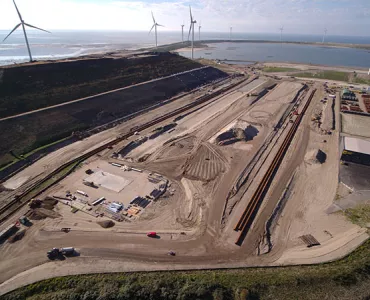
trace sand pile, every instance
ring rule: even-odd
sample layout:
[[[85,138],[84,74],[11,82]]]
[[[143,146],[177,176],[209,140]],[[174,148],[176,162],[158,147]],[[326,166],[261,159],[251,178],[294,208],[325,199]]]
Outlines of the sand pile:
[[[322,164],[326,161],[327,155],[322,150],[318,149],[314,149],[308,152],[307,153],[305,157],[305,161],[312,164]]]
[[[105,220],[103,221],[98,221],[97,224],[99,224],[101,227],[106,228],[110,228],[114,226],[116,224],[113,221],[109,220]]]
[[[54,207],[58,202],[56,199],[50,197],[46,197],[42,202],[41,207],[45,209],[52,210]]]
[[[239,121],[235,123],[233,127],[222,133],[216,137],[215,142],[220,145],[225,145],[233,143],[240,141],[250,141],[252,140],[258,135],[259,131],[256,126],[254,126],[244,121]]]

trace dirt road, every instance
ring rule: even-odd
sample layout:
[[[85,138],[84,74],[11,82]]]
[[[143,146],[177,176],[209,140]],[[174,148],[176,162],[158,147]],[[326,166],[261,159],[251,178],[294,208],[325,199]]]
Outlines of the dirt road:
[[[50,277],[82,273],[219,268],[226,268],[303,263],[307,264],[328,261],[341,257],[369,238],[367,233],[336,215],[326,216],[325,207],[332,202],[337,182],[337,136],[324,137],[311,129],[311,114],[321,96],[322,90],[316,95],[304,118],[279,170],[253,226],[242,247],[235,246],[232,229],[238,214],[230,215],[224,228],[221,222],[224,205],[228,194],[240,175],[259,149],[279,118],[274,113],[255,116],[266,118],[263,129],[257,137],[243,144],[222,146],[208,142],[213,136],[231,123],[256,109],[264,111],[263,100],[267,103],[265,111],[276,109],[281,114],[285,113],[281,106],[271,103],[280,101],[287,108],[295,93],[271,97],[272,93],[252,105],[253,99],[247,99],[248,88],[242,91],[240,86],[235,92],[240,94],[232,100],[228,95],[204,110],[212,109],[212,116],[205,119],[202,110],[183,118],[181,123],[186,134],[173,132],[173,146],[166,145],[165,140],[159,139],[152,146],[154,151],[147,161],[130,163],[136,166],[157,172],[169,178],[176,191],[175,196],[158,200],[137,222],[117,223],[112,229],[103,229],[96,224],[96,218],[81,212],[73,214],[69,207],[58,204],[55,210],[62,217],[35,221],[22,240],[14,244],[7,243],[0,246],[0,293],[5,293],[17,287]],[[272,236],[273,250],[263,255],[255,255],[261,247],[261,240],[265,232],[265,225],[290,181],[292,174],[296,174],[292,193],[280,215],[278,225]],[[74,246],[81,255],[60,261],[48,261],[46,251],[53,247],[63,247]],[[319,147],[327,153],[327,162],[321,165],[306,165],[305,152]],[[302,234],[313,233],[323,246],[307,249],[298,236]],[[174,108],[175,103],[139,117],[131,122],[130,126]],[[95,146],[98,140],[96,135],[80,143],[79,151]],[[244,200],[235,205],[234,212],[241,212],[249,197],[247,192]],[[158,229],[159,239],[146,238],[146,231]],[[51,191],[66,191],[69,182],[63,181]],[[94,157],[88,162],[111,159],[109,151],[100,157]],[[66,226],[73,228],[69,233],[60,232],[60,228]],[[106,132],[99,134],[100,142],[110,136]],[[112,131],[116,134],[128,129],[120,126]],[[177,252],[175,257],[166,255],[169,250]],[[71,156],[76,155],[79,150],[70,148]],[[200,161],[207,161],[207,168],[203,168]],[[290,123],[289,119],[282,125],[281,130]],[[151,128],[140,134],[150,134]],[[194,122],[199,126],[186,127]],[[141,153],[149,151],[146,146]],[[168,149],[178,147],[179,151]],[[332,234],[332,239],[324,230]],[[329,141],[324,145],[323,138]],[[319,174],[328,174],[324,178]],[[278,141],[284,139],[282,134]],[[269,159],[263,164],[268,165]]]

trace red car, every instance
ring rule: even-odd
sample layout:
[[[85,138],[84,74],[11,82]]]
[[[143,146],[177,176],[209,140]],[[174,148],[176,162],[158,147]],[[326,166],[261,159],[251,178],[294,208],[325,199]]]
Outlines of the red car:
[[[153,238],[154,238],[158,235],[157,234],[156,232],[151,232],[147,233],[147,236]]]

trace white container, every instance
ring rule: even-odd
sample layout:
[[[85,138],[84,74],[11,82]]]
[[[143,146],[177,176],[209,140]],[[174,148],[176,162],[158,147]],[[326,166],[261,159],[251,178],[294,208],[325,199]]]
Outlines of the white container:
[[[88,197],[88,194],[87,193],[83,191],[77,190],[76,192],[81,195],[86,196],[84,197]]]

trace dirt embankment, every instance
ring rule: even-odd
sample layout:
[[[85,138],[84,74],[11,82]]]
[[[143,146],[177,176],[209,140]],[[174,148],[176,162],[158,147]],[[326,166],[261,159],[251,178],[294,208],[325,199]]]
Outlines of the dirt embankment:
[[[2,67],[3,76],[0,82],[0,118],[6,117],[58,104],[135,84],[181,72],[201,67],[199,63],[187,59],[180,56],[168,53],[152,54],[153,55],[130,56],[123,58],[97,58],[23,65]]]
[[[9,154],[11,150],[18,155],[22,154],[65,137],[76,131],[81,131],[108,123],[170,98],[182,92],[188,91],[202,85],[223,77],[228,76],[220,70],[209,67],[205,69],[198,69],[189,73],[181,73],[174,77],[166,78],[107,94],[92,97],[86,100],[75,102],[26,115],[0,121],[0,129],[2,133],[0,147],[0,165],[10,161],[14,158]],[[63,87],[53,85],[49,79],[46,72],[42,69],[41,75],[43,79],[35,77],[31,82],[29,87],[25,84],[21,85],[18,94],[15,90],[14,84],[10,84],[2,93],[6,93],[10,99],[14,93],[14,103],[19,105],[25,101],[29,104],[24,98],[33,99],[39,105],[45,104],[44,99],[51,99],[45,103],[50,106],[60,101],[72,100],[87,93],[94,94],[104,88],[108,89],[120,87],[137,82],[184,72],[200,65],[176,55],[166,54],[152,57],[153,62],[137,61],[138,65],[133,65],[134,69],[121,67],[120,76],[94,79],[90,81],[87,75],[83,84],[78,79],[74,85],[72,80],[67,79],[69,73],[80,72],[78,66],[73,66],[75,62],[71,63],[70,69],[64,74],[66,81]],[[106,68],[96,65],[96,72],[102,68],[101,78],[105,75]],[[21,72],[22,67],[5,69],[11,73],[16,71]],[[52,63],[44,65],[35,65],[35,69],[51,65],[58,66],[58,64]],[[89,67],[82,67],[87,74],[95,72]],[[38,84],[40,87],[40,96],[35,97]],[[26,75],[33,67],[26,66],[25,71]],[[11,77],[3,81],[3,85],[8,84]],[[55,77],[55,83],[64,81]],[[61,97],[53,97],[61,91]],[[102,65],[107,64],[103,58]],[[39,74],[32,70],[31,74]],[[0,102],[0,116],[2,110]],[[61,63],[62,66],[70,63]],[[7,113],[11,111],[11,105]],[[117,64],[122,60],[118,59]],[[6,98],[3,104],[7,102]],[[58,72],[57,68],[54,72]]]

